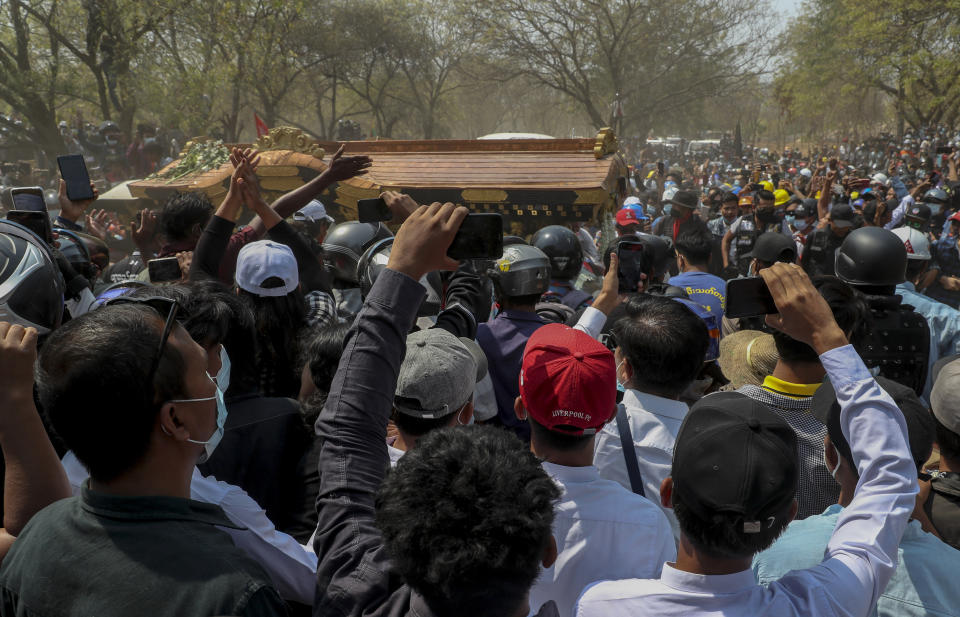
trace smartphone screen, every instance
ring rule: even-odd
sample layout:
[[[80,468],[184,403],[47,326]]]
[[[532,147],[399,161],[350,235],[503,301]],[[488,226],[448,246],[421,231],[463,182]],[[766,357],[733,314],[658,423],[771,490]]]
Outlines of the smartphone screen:
[[[640,275],[646,272],[647,268],[645,248],[644,244],[638,241],[622,240],[617,244],[618,270],[618,292],[623,293],[635,293],[639,291],[639,286],[642,280]]]
[[[726,305],[724,313],[729,318],[749,317],[777,313],[778,311],[769,290],[761,277],[747,277],[728,280],[726,288]]]
[[[25,227],[49,244],[53,241],[52,232],[52,228],[47,214],[43,212],[20,210],[12,210],[7,213],[6,218]]]
[[[90,179],[84,159],[82,155],[64,155],[57,158],[60,171],[62,178],[66,181],[67,196],[72,201],[76,201],[92,199],[94,196],[90,183]]]
[[[47,209],[42,190],[40,187],[15,187],[10,189],[11,200],[14,210],[46,213]]]
[[[179,261],[176,257],[168,257],[164,258],[153,259],[148,261],[149,278],[152,283],[156,283],[174,281],[178,281],[182,279],[182,274]]]
[[[383,198],[374,198],[370,199],[362,199],[357,201],[358,209],[358,221],[362,223],[367,223],[386,222],[392,220],[392,212],[387,206]]]
[[[456,260],[473,259],[499,259],[503,252],[503,228],[502,215],[495,213],[480,213],[476,214],[468,214],[461,225],[447,252],[448,256]]]

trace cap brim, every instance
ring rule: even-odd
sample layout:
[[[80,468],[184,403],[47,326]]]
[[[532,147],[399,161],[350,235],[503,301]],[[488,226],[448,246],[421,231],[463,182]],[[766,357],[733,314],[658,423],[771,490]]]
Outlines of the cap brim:
[[[477,367],[476,383],[478,383],[487,375],[488,369],[486,356],[482,349],[474,340],[464,337],[459,337],[460,342],[463,343],[475,360]]]

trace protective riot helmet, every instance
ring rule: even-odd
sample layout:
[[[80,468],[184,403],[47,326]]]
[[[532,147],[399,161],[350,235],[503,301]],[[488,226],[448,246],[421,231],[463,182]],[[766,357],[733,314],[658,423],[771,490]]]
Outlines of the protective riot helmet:
[[[900,238],[891,231],[877,227],[863,227],[849,233],[836,253],[835,268],[837,276],[846,283],[855,286],[887,287],[896,285],[906,280],[907,252]]]
[[[503,245],[504,247],[512,245],[521,244],[528,244],[522,237],[511,235],[504,235],[503,238]]]
[[[58,235],[59,251],[77,272],[86,276],[91,264],[91,256],[86,244],[79,236],[76,232],[56,227],[55,231]]]
[[[581,270],[583,258],[582,251],[578,237],[571,229],[558,225],[551,225],[541,229],[533,236],[531,244],[542,251],[549,259],[551,268],[551,276],[556,279],[565,280],[570,280],[576,277]]]
[[[892,231],[902,242],[906,250],[908,261],[913,260],[927,260],[931,259],[930,244],[926,236],[923,232],[913,228],[907,227],[901,227]]]
[[[40,334],[47,334],[59,326],[62,320],[65,285],[51,250],[43,240],[24,227],[4,219],[0,219],[0,289],[0,320],[28,327],[35,327]]]
[[[361,257],[368,248],[379,241],[394,236],[382,223],[362,223],[355,221],[350,221],[339,224],[328,233],[322,245],[324,253],[325,265],[339,282],[357,285],[357,268]]]
[[[388,237],[373,244],[365,251],[358,262],[356,276],[360,286],[362,296],[366,297],[372,288],[378,276],[386,269],[395,237]],[[421,277],[420,282],[427,292],[418,311],[418,316],[432,316],[437,314],[440,310],[442,303],[441,293],[442,283],[438,272],[431,272]]]
[[[493,270],[489,274],[500,296],[507,297],[540,296],[549,289],[551,272],[551,265],[550,260],[545,253],[536,247],[524,244],[517,244],[504,247],[503,254],[501,258],[495,262]]]
[[[934,188],[929,190],[925,193],[922,201],[925,203],[932,203],[945,204],[949,199],[948,194],[942,189],[938,188]]]

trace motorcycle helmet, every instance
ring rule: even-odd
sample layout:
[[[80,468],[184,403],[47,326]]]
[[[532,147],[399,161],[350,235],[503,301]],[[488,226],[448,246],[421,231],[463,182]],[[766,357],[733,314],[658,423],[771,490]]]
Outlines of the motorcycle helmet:
[[[0,223],[0,283],[0,320],[28,327],[35,327],[40,334],[47,334],[59,326],[62,320],[65,285],[51,250],[43,240],[21,225],[2,219]]]
[[[357,284],[357,267],[361,257],[368,248],[379,241],[388,238],[392,238],[393,234],[382,223],[362,223],[355,221],[348,221],[338,225],[329,232],[322,245],[325,261],[325,265],[330,271],[334,278],[341,282]]]
[[[551,262],[547,255],[538,248],[524,244],[505,246],[501,259],[495,261],[494,267],[489,274],[500,294],[506,297],[515,297],[537,295],[541,295],[549,289],[551,272]]]
[[[582,266],[583,256],[579,240],[576,234],[568,228],[558,225],[551,225],[541,229],[533,236],[531,244],[542,251],[549,258],[551,269],[550,277],[566,281],[575,278],[579,273]]]

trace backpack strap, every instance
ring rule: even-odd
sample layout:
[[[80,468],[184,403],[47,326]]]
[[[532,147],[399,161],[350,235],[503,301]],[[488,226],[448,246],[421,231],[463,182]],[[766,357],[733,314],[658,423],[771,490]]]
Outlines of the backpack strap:
[[[629,422],[624,404],[618,404],[616,418],[621,444],[632,491],[641,496],[645,496],[642,479],[637,458],[635,446],[630,429]]]

